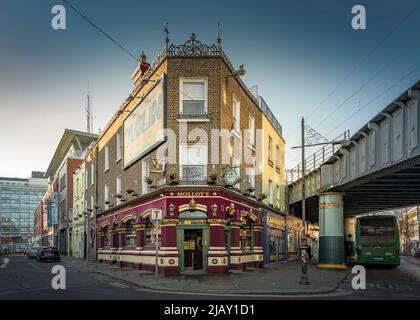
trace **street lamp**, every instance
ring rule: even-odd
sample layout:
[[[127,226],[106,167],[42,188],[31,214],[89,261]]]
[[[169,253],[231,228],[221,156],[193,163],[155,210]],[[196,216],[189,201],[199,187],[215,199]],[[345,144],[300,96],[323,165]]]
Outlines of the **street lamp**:
[[[305,154],[305,147],[325,145],[332,144],[342,144],[347,140],[330,141],[324,137],[314,129],[308,125],[305,125],[305,121],[302,116],[301,125],[301,146],[292,147],[292,149],[301,148],[302,173],[301,184],[302,210],[302,236],[300,248],[300,257],[302,273],[301,274],[300,284],[309,285],[310,283],[307,275],[308,247],[306,235],[306,212],[305,177],[306,173]]]

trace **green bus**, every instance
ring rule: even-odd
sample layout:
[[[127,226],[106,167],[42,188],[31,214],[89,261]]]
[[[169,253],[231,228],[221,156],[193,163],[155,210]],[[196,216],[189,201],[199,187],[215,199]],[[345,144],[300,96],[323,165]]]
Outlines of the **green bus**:
[[[398,224],[395,216],[387,215],[379,215],[375,216],[370,216],[358,217],[356,220],[356,248],[358,264],[365,265],[371,264],[397,266],[400,264],[400,246]]]

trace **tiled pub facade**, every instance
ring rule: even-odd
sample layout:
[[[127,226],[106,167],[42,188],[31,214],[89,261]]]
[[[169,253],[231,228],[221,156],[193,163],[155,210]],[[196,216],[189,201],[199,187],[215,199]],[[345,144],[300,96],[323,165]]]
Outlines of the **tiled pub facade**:
[[[180,46],[168,45],[152,65],[140,64],[132,76],[135,88],[102,132],[100,137],[85,158],[86,177],[85,212],[89,217],[95,217],[96,221],[89,220],[88,243],[97,247],[97,259],[102,262],[148,270],[155,270],[155,229],[150,217],[151,209],[162,209],[164,218],[158,230],[159,257],[158,261],[159,271],[165,274],[176,274],[190,270],[202,270],[211,273],[226,273],[231,269],[241,270],[247,267],[263,267],[262,230],[261,214],[264,207],[276,214],[282,213],[258,200],[262,192],[262,174],[250,174],[250,167],[254,173],[257,166],[262,167],[256,155],[256,130],[262,128],[262,114],[257,101],[237,76],[233,75],[233,68],[218,44],[209,46],[201,44],[193,33],[189,41]],[[124,134],[124,122],[131,113],[159,85],[163,86],[164,127],[172,130],[176,135],[176,145],[163,141],[129,163],[125,163]],[[225,187],[224,174],[228,165],[234,167],[241,180],[233,187]],[[157,147],[166,146],[176,159],[175,163],[158,163]],[[223,129],[230,133],[228,150],[223,149],[221,138],[211,141],[212,129]],[[202,110],[193,114],[185,111],[189,101],[196,108],[196,101]],[[244,152],[236,149],[239,144],[253,157],[251,163],[244,163]],[[189,157],[190,150],[199,155],[200,163],[191,165]],[[203,83],[203,97],[187,85]],[[198,128],[207,134],[208,141],[192,135]],[[252,121],[253,140],[243,133],[248,132]],[[229,152],[228,161],[221,155]],[[238,110],[237,114],[231,109],[234,104]]]
[[[202,238],[199,244],[202,248],[202,253],[197,258],[202,260],[196,263],[209,273],[227,273],[229,269],[234,270],[241,270],[247,267],[263,267],[263,254],[261,242],[261,207],[257,201],[246,199],[232,191],[222,187],[201,186],[193,189],[180,186],[174,187],[168,186],[135,200],[128,206],[112,214],[98,217],[97,224],[99,229],[98,236],[98,261],[113,263],[123,266],[152,271],[155,267],[155,245],[152,241],[154,237],[153,231],[154,227],[149,220],[152,208],[163,208],[164,216],[161,226],[158,259],[159,272],[167,275],[179,273],[188,269],[186,264],[185,233],[189,230],[200,230]],[[131,236],[134,230],[134,242]]]

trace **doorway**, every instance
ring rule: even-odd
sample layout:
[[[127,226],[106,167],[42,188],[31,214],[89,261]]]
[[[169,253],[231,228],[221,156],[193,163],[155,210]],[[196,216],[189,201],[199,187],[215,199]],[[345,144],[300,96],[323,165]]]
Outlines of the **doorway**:
[[[186,229],[184,232],[184,266],[185,270],[203,270],[203,229]]]

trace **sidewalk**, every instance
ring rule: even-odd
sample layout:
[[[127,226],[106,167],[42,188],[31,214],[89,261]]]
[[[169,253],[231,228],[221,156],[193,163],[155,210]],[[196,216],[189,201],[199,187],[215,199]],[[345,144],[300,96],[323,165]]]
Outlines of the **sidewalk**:
[[[286,263],[267,266],[265,269],[258,269],[225,275],[199,275],[159,276],[158,282],[156,282],[154,273],[144,271],[134,270],[130,268],[121,268],[114,265],[110,265],[91,262],[69,257],[62,257],[62,261],[65,266],[81,272],[88,272],[97,273],[136,285],[142,287],[155,290],[176,291],[195,293],[243,294],[273,294],[284,295],[315,294],[328,293],[334,291],[346,277],[350,271],[348,270],[329,270],[316,268],[313,262],[308,267],[308,274],[310,285],[300,285],[299,282],[301,269],[299,261],[295,261]]]

